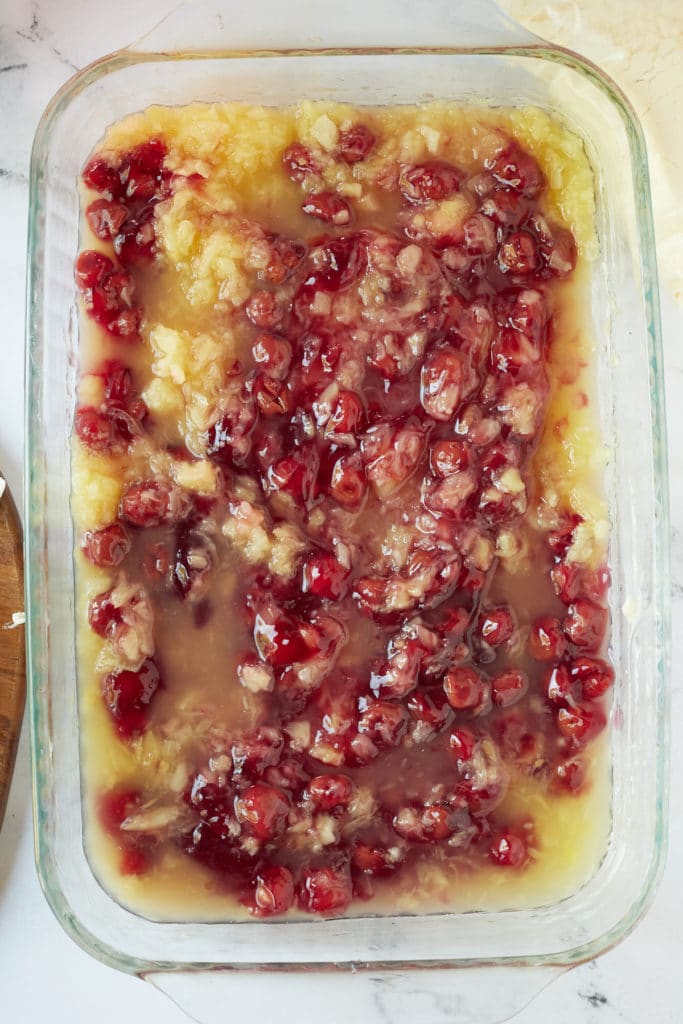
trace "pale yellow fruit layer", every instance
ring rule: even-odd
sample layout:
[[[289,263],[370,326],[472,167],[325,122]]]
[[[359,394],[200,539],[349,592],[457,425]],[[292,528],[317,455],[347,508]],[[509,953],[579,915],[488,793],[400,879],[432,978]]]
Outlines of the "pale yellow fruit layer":
[[[598,254],[594,228],[594,178],[581,141],[540,110],[460,108],[441,102],[418,107],[357,109],[339,104],[305,102],[293,109],[278,109],[235,104],[152,107],[109,128],[99,152],[124,151],[157,135],[165,138],[169,165],[180,175],[199,173],[207,180],[201,192],[181,187],[157,209],[157,229],[162,255],[161,283],[145,326],[145,349],[135,358],[144,398],[155,417],[192,448],[212,418],[227,369],[240,349],[240,325],[234,313],[256,285],[258,239],[245,242],[245,227],[252,219],[294,236],[312,232],[280,163],[283,150],[296,140],[332,153],[341,131],[362,119],[382,140],[367,160],[351,166],[331,161],[324,175],[326,186],[349,198],[361,219],[370,224],[378,211],[376,179],[391,162],[444,158],[473,173],[500,146],[501,136],[513,136],[539,161],[549,183],[543,201],[546,216],[572,229],[580,253],[576,274],[556,312],[557,329],[551,369],[552,390],[544,434],[536,455],[538,520],[546,525],[561,508],[576,509],[584,518],[571,556],[594,567],[605,560],[608,530],[601,480],[606,454],[597,429],[594,387],[595,340],[581,310],[587,306],[590,266]],[[493,866],[461,881],[424,866],[424,893],[404,892],[400,909],[414,910],[421,900],[461,908],[537,905],[569,894],[591,876],[605,847],[609,826],[606,754],[603,743],[593,746],[592,786],[580,797],[546,796],[534,779],[516,779],[500,812],[534,818],[536,843],[532,865],[514,876]],[[152,732],[126,746],[115,739],[101,699],[96,665],[105,645],[84,626],[80,632],[82,714],[88,738],[84,751],[90,793],[117,784],[135,784],[151,794],[177,791],[185,739],[181,728],[171,737]],[[120,879],[115,854],[100,831],[90,828],[89,847],[93,863],[109,890],[141,912],[163,917],[184,908],[200,917],[223,916],[227,906],[208,888],[206,872],[179,854],[170,854],[151,877]],[[76,443],[73,452],[73,514],[79,532],[115,520],[124,478],[133,478],[149,453],[142,449],[127,460],[91,455]],[[79,614],[85,623],[88,597],[108,586],[108,575],[79,559]],[[522,567],[522,554],[511,539],[498,552],[512,572]],[[196,490],[211,490],[210,470],[202,464],[193,480],[179,482]],[[436,214],[454,219],[470,212],[457,201],[447,201]]]

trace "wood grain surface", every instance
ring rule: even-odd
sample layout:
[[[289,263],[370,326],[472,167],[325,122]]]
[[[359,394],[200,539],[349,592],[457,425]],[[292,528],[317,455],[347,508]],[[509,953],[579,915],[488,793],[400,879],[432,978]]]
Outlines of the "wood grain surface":
[[[14,614],[24,610],[22,537],[20,521],[8,487],[0,497],[0,827],[3,820],[16,753],[25,703],[25,628],[23,624],[12,627]]]

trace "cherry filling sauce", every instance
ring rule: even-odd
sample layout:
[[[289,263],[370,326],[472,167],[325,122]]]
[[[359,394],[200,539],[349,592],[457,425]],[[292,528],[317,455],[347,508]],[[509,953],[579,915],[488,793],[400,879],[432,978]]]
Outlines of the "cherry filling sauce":
[[[285,913],[342,914],[350,904],[410,883],[424,862],[521,872],[539,855],[532,815],[508,814],[505,798],[518,777],[531,777],[550,794],[577,794],[589,784],[587,747],[606,724],[605,700],[615,675],[606,658],[608,570],[590,568],[574,557],[581,516],[560,507],[546,530],[530,514],[539,493],[532,462],[546,418],[557,297],[577,262],[574,238],[543,215],[545,177],[533,157],[509,139],[473,173],[443,160],[396,164],[377,176],[375,220],[322,177],[331,165],[352,169],[373,159],[381,139],[361,121],[343,130],[333,153],[295,143],[282,152],[281,167],[301,229],[293,239],[260,224],[265,257],[236,318],[248,345],[228,374],[199,452],[164,444],[141,394],[147,381],[132,353],[146,344],[145,283],[165,259],[156,231],[157,208],[192,183],[171,174],[161,137],[121,154],[93,156],[82,175],[93,195],[84,215],[101,248],[81,251],[74,272],[84,311],[117,358],[103,358],[75,418],[74,436],[86,452],[128,464],[116,521],[84,531],[79,544],[87,562],[109,573],[109,585],[88,600],[88,626],[106,645],[112,665],[99,679],[115,742],[135,746],[147,732],[175,735],[169,699],[193,694],[191,677],[180,691],[164,644],[165,623],[182,621],[187,645],[211,645],[211,636],[234,636],[235,656],[213,689],[250,706],[250,727],[210,706],[183,750],[181,781],[164,796],[123,785],[99,794],[99,823],[118,849],[122,874],[145,875],[169,849],[203,866],[220,890],[231,892],[257,919]],[[208,463],[217,485],[208,495],[185,488],[144,453],[157,447],[184,464]],[[469,212],[458,222],[438,216],[455,197],[467,197]],[[220,601],[220,581],[232,579],[231,600]],[[255,557],[249,543],[264,534],[265,554]],[[506,572],[511,550],[519,572]]]

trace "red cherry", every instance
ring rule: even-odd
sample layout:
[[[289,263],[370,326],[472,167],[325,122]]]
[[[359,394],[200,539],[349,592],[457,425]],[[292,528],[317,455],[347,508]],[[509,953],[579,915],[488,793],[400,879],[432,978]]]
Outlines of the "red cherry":
[[[106,361],[98,372],[102,378],[104,386],[105,401],[109,404],[126,407],[133,396],[132,369],[118,360],[113,359]]]
[[[126,271],[112,271],[92,288],[91,302],[88,308],[94,320],[115,336],[130,337],[137,335],[139,323],[139,310],[133,308],[132,301],[135,286],[132,278]]]
[[[267,604],[258,610],[254,622],[254,643],[261,659],[276,668],[285,667],[307,658],[310,652],[303,638],[299,625],[290,616]]]
[[[434,444],[430,452],[430,468],[433,474],[440,479],[444,479],[460,471],[468,470],[470,459],[468,446],[464,442],[448,440],[442,440]]]
[[[528,212],[528,205],[519,194],[501,189],[497,189],[485,198],[480,207],[481,214],[489,218],[499,227],[518,227],[524,220]]]
[[[491,682],[493,704],[502,707],[507,707],[515,703],[522,698],[528,689],[529,682],[525,673],[516,669],[510,669],[495,677]]]
[[[115,337],[133,341],[139,340],[140,320],[140,310],[137,308],[120,308],[115,314],[106,324],[106,328],[111,335]]]
[[[124,265],[134,265],[150,261],[156,254],[156,235],[153,217],[153,209],[151,205],[132,216],[130,214],[113,240],[114,251]]]
[[[457,584],[460,589],[467,592],[476,592],[482,589],[486,582],[486,575],[481,571],[473,567],[464,566]]]
[[[544,687],[545,693],[549,700],[562,703],[572,693],[572,681],[568,666],[562,662],[551,667],[544,676]]]
[[[271,377],[264,375],[260,375],[255,379],[253,391],[259,411],[265,416],[286,415],[290,410],[290,394],[283,383]]]
[[[510,829],[505,829],[493,836],[490,848],[490,857],[496,864],[506,867],[519,868],[525,865],[529,858],[526,841],[519,833]]]
[[[505,796],[506,788],[505,779],[502,775],[484,748],[481,753],[478,765],[476,762],[459,764],[460,771],[464,771],[464,777],[456,786],[456,796],[464,801],[470,814],[479,818],[483,818],[491,812]]]
[[[219,783],[209,782],[201,771],[192,776],[183,795],[184,801],[191,807],[197,810],[203,820],[218,825],[218,817],[233,817],[234,805],[234,794],[227,786]]]
[[[349,164],[354,164],[365,160],[375,145],[376,137],[368,127],[362,124],[357,124],[344,131],[340,132],[337,152],[340,159]]]
[[[301,206],[303,213],[338,227],[345,227],[351,223],[351,210],[349,204],[339,196],[331,192],[319,192],[310,194]]]
[[[167,195],[169,190],[167,186],[168,172],[165,172],[163,164],[166,153],[166,145],[161,138],[153,138],[139,145],[125,155],[119,167],[119,178],[125,190],[125,195],[128,200],[143,202],[157,201]]]
[[[603,729],[605,724],[605,716],[597,709],[590,711],[586,708],[576,706],[571,708],[559,708],[556,718],[557,727],[563,736],[574,741],[578,746],[585,743]]]
[[[587,700],[595,700],[604,695],[614,682],[614,671],[607,663],[600,659],[584,657],[580,657],[573,660],[570,664],[570,673],[573,681],[578,681],[582,696]]]
[[[88,607],[88,619],[90,628],[97,634],[105,638],[110,632],[110,628],[121,621],[121,612],[113,603],[111,599],[112,590],[110,589],[93,597],[90,601]]]
[[[481,467],[482,473],[489,477],[497,471],[505,468],[509,466],[519,467],[520,463],[520,456],[518,448],[509,442],[499,442],[488,448],[481,458]]]
[[[548,303],[543,293],[535,289],[526,288],[522,290],[514,290],[504,295],[502,306],[502,315],[499,315],[499,322],[510,327],[520,334],[530,345],[530,352],[540,352],[545,338],[545,328],[549,315]],[[580,521],[580,517],[576,516],[576,521]]]
[[[270,765],[264,769],[263,774],[264,781],[287,791],[294,797],[299,796],[309,780],[309,774],[304,767],[301,761],[297,755],[291,755],[282,758],[277,765]]]
[[[470,615],[466,608],[458,606],[447,609],[444,614],[437,627],[439,632],[445,637],[451,639],[457,636],[462,638],[469,624],[470,619]]]
[[[277,765],[280,760],[284,744],[283,735],[273,726],[262,726],[254,732],[245,734],[234,740],[231,749],[234,775],[252,778],[259,778],[269,767]]]
[[[232,790],[223,784],[209,782],[200,771],[192,780],[184,795],[185,802],[197,811],[202,820],[219,839],[228,840],[233,836],[235,831],[234,804],[234,796]]]
[[[255,879],[253,897],[249,904],[250,913],[256,917],[268,917],[283,914],[291,907],[294,899],[294,880],[291,872],[287,867],[276,865],[270,865],[260,869]]]
[[[158,186],[156,175],[146,172],[142,167],[131,165],[128,170],[128,174],[126,184],[126,197],[130,200],[136,200],[147,202],[153,199]]]
[[[207,454],[218,461],[235,467],[242,468],[251,450],[252,444],[252,436],[258,415],[252,393],[243,388],[236,396],[234,407],[218,419],[209,429],[206,436]]]
[[[319,466],[319,457],[314,446],[308,445],[296,450],[292,455],[288,455],[276,460],[267,471],[267,483],[270,489],[284,492],[306,505],[314,498]]]
[[[552,568],[550,574],[554,589],[561,601],[565,604],[570,604],[580,597],[600,604],[604,598],[610,583],[609,571],[604,567],[596,571],[591,570],[573,563],[560,563]]]
[[[264,290],[258,290],[252,294],[245,307],[245,312],[248,318],[255,327],[271,330],[277,328],[282,320],[282,312],[275,293]]]
[[[444,162],[433,161],[417,165],[403,165],[400,171],[398,184],[403,197],[411,204],[421,204],[442,201],[460,190],[460,175],[456,168]]]
[[[444,675],[443,686],[447,700],[451,707],[457,710],[484,708],[488,702],[490,689],[488,685],[475,670],[468,667],[457,667],[452,669]]]
[[[396,429],[394,424],[385,421],[375,424],[361,437],[361,456],[368,481],[379,498],[383,500],[392,496],[412,475],[418,466],[426,445],[425,427],[411,420]]]
[[[568,605],[579,596],[582,589],[581,583],[583,572],[582,568],[574,564],[561,563],[552,567],[550,577],[555,591],[562,602]]]
[[[303,872],[300,890],[299,901],[302,910],[312,913],[331,914],[341,914],[348,906],[352,897],[352,887],[350,874],[348,866],[333,867],[309,868]]]
[[[264,841],[276,839],[284,832],[290,807],[288,799],[283,792],[275,787],[261,783],[257,783],[245,790],[235,801],[235,813],[238,821],[255,837]]]
[[[453,816],[452,811],[443,806],[436,804],[420,809],[410,807],[402,808],[393,818],[392,825],[395,831],[403,838],[413,842],[429,844],[434,844],[450,837],[454,830]]]
[[[395,616],[386,610],[386,597],[389,580],[382,577],[360,577],[354,582],[353,597],[361,611],[369,617],[381,622],[385,621],[394,621]]]
[[[83,171],[82,176],[84,183],[90,188],[101,193],[108,193],[112,196],[117,196],[122,192],[118,169],[101,156],[94,156],[87,164]]]
[[[560,621],[555,617],[545,616],[535,620],[530,629],[528,649],[531,656],[540,661],[556,661],[564,654],[566,643]]]
[[[537,759],[539,745],[531,724],[519,711],[506,714],[501,717],[496,724],[496,735],[500,749],[506,758],[523,766],[531,764]]]
[[[86,218],[94,235],[101,240],[110,240],[118,234],[127,217],[127,209],[123,204],[102,199],[97,199],[86,208]]]
[[[355,393],[348,391],[340,391],[331,415],[326,427],[326,433],[333,434],[355,434],[358,430],[364,417],[364,411],[362,403]]]
[[[80,253],[76,261],[75,270],[75,279],[80,291],[93,288],[101,284],[108,275],[114,271],[114,265],[111,259],[104,254],[93,250],[85,250]]]
[[[99,567],[112,567],[121,564],[130,550],[130,539],[121,525],[116,523],[96,531],[87,531],[83,536],[81,543],[81,548],[88,559],[95,565]]]
[[[482,640],[491,646],[499,646],[509,641],[513,636],[515,629],[515,622],[509,607],[500,607],[492,609],[488,609],[480,615],[478,622],[478,629]]]
[[[99,794],[97,801],[97,812],[99,821],[105,831],[111,835],[118,835],[122,822],[138,810],[142,802],[142,795],[139,790],[118,787]]]
[[[467,503],[468,499],[477,492],[477,480],[474,471],[470,470],[455,473],[450,475],[432,487],[429,481],[425,481],[423,488],[423,504],[431,511],[451,519],[462,519],[471,517]]]
[[[399,859],[394,857],[387,849],[377,846],[372,846],[359,841],[354,847],[352,855],[352,866],[355,871],[365,875],[382,877],[391,875],[395,872],[400,863]]]
[[[320,811],[328,812],[339,808],[348,806],[352,798],[354,789],[352,780],[346,775],[321,775],[310,779],[305,791],[305,797]]]
[[[328,491],[330,495],[338,504],[347,509],[352,510],[358,509],[364,499],[367,489],[367,481],[362,466],[360,456],[356,451],[339,457],[334,464],[331,475]]]
[[[532,273],[538,268],[539,260],[537,249],[533,236],[525,231],[517,231],[508,236],[498,249],[497,262],[499,268],[502,273],[511,273],[517,275],[527,275]]]
[[[303,493],[304,473],[302,462],[293,456],[286,456],[273,463],[268,472],[268,482],[271,488],[289,493],[296,497],[301,497]]]
[[[84,446],[94,452],[101,453],[109,453],[116,443],[117,439],[114,424],[110,416],[91,407],[81,407],[76,411],[74,427],[76,435]]]
[[[499,374],[507,374],[515,376],[524,368],[533,366],[538,363],[541,356],[540,345],[532,343],[518,330],[504,326],[493,340],[489,355],[489,361],[492,371]]]
[[[163,162],[167,152],[167,148],[163,138],[154,137],[140,144],[127,154],[122,164],[122,169],[120,173],[124,176],[128,174],[139,172],[157,176],[161,176],[163,169]]]
[[[376,746],[389,748],[398,744],[406,730],[408,719],[408,712],[400,705],[393,702],[382,700],[374,700],[369,702],[366,708],[360,716],[358,723],[358,733],[368,735]]]
[[[183,847],[187,854],[220,876],[223,884],[227,886],[233,886],[237,883],[246,887],[253,877],[257,862],[255,856],[236,846],[230,840],[230,836],[221,834],[208,822],[200,821],[187,838]]]
[[[443,346],[432,351],[427,357],[422,368],[420,382],[420,400],[426,412],[433,418],[439,421],[447,421],[452,419],[462,400],[464,379],[463,365],[459,354],[449,346]]]
[[[549,271],[556,276],[565,277],[573,271],[576,265],[578,255],[576,242],[571,232],[563,228],[555,226],[552,232],[552,241],[549,245],[545,239],[541,239],[539,247],[543,258],[547,263]]]
[[[105,704],[115,723],[118,732],[124,738],[130,738],[144,730],[147,723],[148,706],[161,684],[160,674],[155,661],[149,658],[144,660],[138,670],[117,670],[107,675],[103,685],[103,696]]]
[[[449,739],[449,747],[452,754],[458,761],[468,761],[473,757],[477,742],[475,735],[468,729],[464,727],[457,727],[451,731]]]
[[[205,591],[207,576],[212,567],[214,559],[214,549],[202,531],[194,529],[184,523],[178,526],[175,533],[175,550],[172,564],[171,581],[178,597],[182,600],[189,599],[199,601]],[[199,612],[200,618],[206,614],[206,606],[203,612]],[[195,618],[195,624],[199,629],[199,623]]]
[[[534,214],[530,219],[530,226],[533,230],[537,241],[540,254],[549,275],[553,276],[564,277],[571,273],[575,267],[577,258],[577,250],[574,238],[570,231],[557,225],[551,225],[540,214]]]
[[[590,651],[597,650],[601,645],[606,632],[608,621],[608,611],[588,600],[579,599],[568,606],[567,615],[563,621],[563,629],[569,640],[578,647]]]
[[[276,335],[268,333],[261,333],[256,338],[252,347],[252,352],[254,360],[269,376],[281,381],[285,379],[289,370],[292,356],[292,348],[287,340]]]
[[[308,556],[304,564],[302,572],[302,592],[311,594],[318,597],[335,600],[343,596],[351,572],[341,565],[333,554],[322,552],[317,552]]]
[[[295,143],[284,151],[282,161],[289,176],[295,183],[302,183],[307,177],[318,175],[321,169],[319,164],[309,149],[300,143]]]
[[[481,213],[475,213],[466,220],[463,225],[465,251],[471,256],[487,257],[495,251],[497,243],[496,230],[493,223]]]
[[[119,861],[119,869],[122,875],[127,876],[137,876],[145,874],[151,868],[151,862],[148,853],[142,848],[132,845],[126,845],[122,851]]]
[[[149,479],[137,481],[128,485],[124,491],[121,501],[121,516],[134,526],[146,528],[160,526],[167,518],[170,511],[169,503],[170,493],[168,484],[160,480]]]
[[[586,767],[583,761],[579,758],[574,757],[559,763],[555,765],[551,783],[552,788],[557,791],[566,791],[572,793],[578,792],[584,787],[586,779]]]
[[[443,692],[435,690],[426,691],[418,689],[412,692],[406,700],[406,707],[412,717],[431,726],[434,730],[439,731],[449,725],[453,718],[453,711]]]
[[[387,657],[371,674],[370,687],[374,694],[392,698],[401,698],[406,696],[416,688],[420,672],[426,658],[437,650],[440,645],[438,634],[423,625],[419,619],[406,620],[401,628],[391,637],[387,646]]]
[[[281,236],[274,234],[269,234],[263,243],[267,260],[265,266],[259,268],[258,276],[271,283],[278,285],[282,284],[289,278],[293,271],[299,264],[305,254],[305,246]]]
[[[511,143],[491,160],[486,162],[487,169],[491,171],[494,177],[502,186],[523,196],[532,198],[539,193],[545,184],[544,178],[539,166],[535,160],[515,143]]]
[[[562,521],[558,529],[549,533],[547,539],[550,549],[557,558],[564,558],[573,542],[575,528],[584,521],[580,515],[566,513],[563,517]]]
[[[330,239],[315,250],[317,268],[314,275],[304,284],[306,288],[311,283],[314,289],[333,293],[348,289],[356,280],[361,273],[366,255],[366,244],[363,234],[353,234]]]

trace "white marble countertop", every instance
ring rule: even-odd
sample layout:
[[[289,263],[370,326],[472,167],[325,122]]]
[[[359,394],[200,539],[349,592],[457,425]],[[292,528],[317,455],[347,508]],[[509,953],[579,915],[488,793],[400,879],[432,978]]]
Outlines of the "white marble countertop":
[[[123,0],[76,3],[65,0],[1,0],[0,5],[0,207],[0,291],[3,326],[0,378],[0,466],[17,498],[21,494],[23,430],[23,401],[24,295],[29,156],[33,135],[43,108],[59,86],[78,69],[152,27],[173,4],[170,0]],[[612,1024],[679,1023],[683,1018],[683,971],[680,964],[683,903],[683,753],[678,739],[683,731],[683,695],[678,669],[683,651],[683,421],[683,307],[665,287],[663,301],[672,502],[673,588],[672,780],[670,845],[667,868],[652,907],[635,932],[608,955],[561,976],[515,1019],[518,1024]],[[153,1024],[180,1024],[188,1019],[162,995],[138,980],[106,968],[80,950],[59,927],[41,893],[34,866],[27,728],[23,733],[5,824],[0,839],[0,1020],[22,1024],[46,1019],[81,1024],[119,1024],[123,1020]],[[247,1007],[232,1004],[225,1019],[254,1020]],[[379,1024],[390,1017],[369,1007],[363,1024]],[[611,73],[619,77],[620,53],[605,54]],[[588,33],[592,58],[600,61],[600,39]],[[567,0],[549,4],[551,15],[572,6]],[[670,99],[680,114],[683,98],[680,88]],[[669,52],[667,63],[682,59],[680,46]],[[325,997],[335,1000],[335,980],[329,979]],[[544,8],[546,4],[520,3],[515,8]],[[670,247],[662,258],[672,259]],[[641,11],[651,7],[642,0]]]

